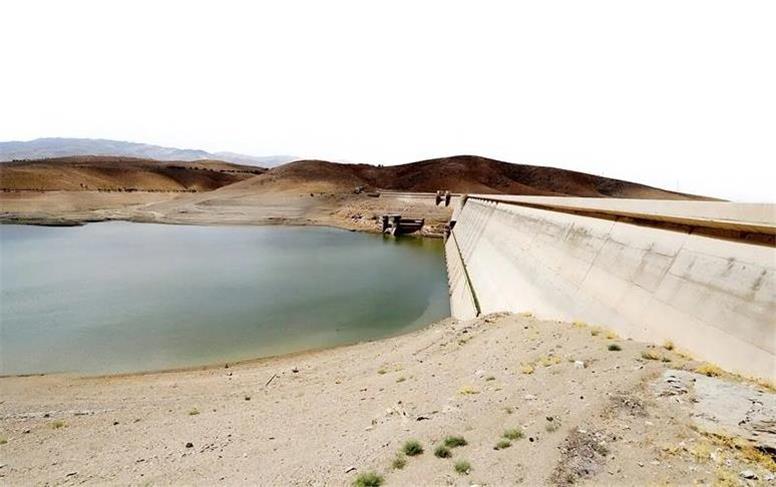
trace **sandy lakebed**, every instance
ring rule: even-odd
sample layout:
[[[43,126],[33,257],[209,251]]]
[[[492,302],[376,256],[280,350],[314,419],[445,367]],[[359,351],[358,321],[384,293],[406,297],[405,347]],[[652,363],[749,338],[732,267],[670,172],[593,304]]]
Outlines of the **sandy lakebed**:
[[[621,339],[610,333],[579,323],[573,325],[516,315],[490,315],[466,323],[448,319],[406,335],[349,346],[209,368],[137,375],[86,377],[59,375],[0,378],[0,482],[9,485],[38,484],[351,485],[361,474],[373,472],[390,485],[690,484],[701,483],[758,484],[774,481],[774,459],[754,446],[773,445],[773,391],[698,363],[674,350]],[[463,436],[465,445],[434,452],[447,436]],[[424,451],[411,457],[401,453],[404,443],[414,438]]]

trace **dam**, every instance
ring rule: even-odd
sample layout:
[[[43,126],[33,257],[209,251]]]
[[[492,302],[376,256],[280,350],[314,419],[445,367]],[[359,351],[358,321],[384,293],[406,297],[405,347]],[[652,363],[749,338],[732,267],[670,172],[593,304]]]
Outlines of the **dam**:
[[[683,201],[480,195],[457,196],[445,248],[452,316],[465,320],[484,314],[503,311],[532,314],[541,319],[581,322],[610,329],[625,338],[660,344],[670,341],[680,350],[739,374],[776,380],[776,245],[776,205],[708,201]]]

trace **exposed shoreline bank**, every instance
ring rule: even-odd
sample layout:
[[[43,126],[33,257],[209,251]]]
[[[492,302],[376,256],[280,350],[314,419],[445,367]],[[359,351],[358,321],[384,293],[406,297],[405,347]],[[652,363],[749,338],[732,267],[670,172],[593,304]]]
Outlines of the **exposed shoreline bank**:
[[[271,225],[322,226],[373,233],[381,233],[379,219],[382,214],[398,213],[410,218],[424,218],[426,222],[422,230],[413,235],[438,238],[443,236],[445,223],[449,220],[452,208],[436,206],[433,195],[408,195],[386,193],[377,198],[347,193],[326,193],[305,195],[281,193],[251,195],[248,200],[220,199],[216,192],[171,195],[163,193],[101,193],[68,191],[50,191],[30,194],[0,193],[0,224],[23,224],[47,226],[73,226],[106,221],[127,221],[139,223],[214,225]]]
[[[703,377],[680,369],[694,370],[699,364],[674,352],[599,333],[595,329],[513,315],[491,315],[467,323],[448,319],[417,331],[380,340],[205,369],[104,377],[39,376],[1,378],[0,424],[5,442],[0,447],[4,464],[0,478],[7,483],[174,483],[349,484],[362,472],[375,471],[391,483],[436,485],[601,483],[683,483],[689,479],[707,482],[748,469],[763,480],[769,473],[767,460],[749,460],[738,447],[720,445],[694,422],[695,409],[704,404],[686,400]],[[405,440],[417,438],[426,452],[416,457],[404,457],[404,468],[391,466]],[[433,450],[450,434],[464,437],[467,445],[451,449],[451,459],[434,457]],[[770,403],[773,394],[727,376],[723,382]],[[520,431],[507,447],[494,449],[507,430]],[[454,472],[454,461],[470,461],[469,475]],[[589,446],[606,444],[604,455]]]

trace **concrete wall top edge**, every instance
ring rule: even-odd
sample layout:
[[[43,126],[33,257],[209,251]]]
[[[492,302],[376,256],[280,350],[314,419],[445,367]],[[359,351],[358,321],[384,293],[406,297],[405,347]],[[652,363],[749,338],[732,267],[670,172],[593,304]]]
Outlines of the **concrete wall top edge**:
[[[469,198],[474,198],[501,202],[544,206],[550,209],[599,212],[614,215],[688,224],[740,230],[751,230],[776,235],[776,204],[764,203],[739,203],[708,201],[646,200],[638,199],[588,198],[472,194]]]

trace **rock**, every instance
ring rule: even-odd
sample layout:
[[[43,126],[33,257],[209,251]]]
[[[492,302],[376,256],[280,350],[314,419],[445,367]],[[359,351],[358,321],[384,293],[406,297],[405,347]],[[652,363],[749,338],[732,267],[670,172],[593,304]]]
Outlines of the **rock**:
[[[295,374],[299,372],[299,369],[296,367],[295,366],[292,370],[292,373],[296,373]]]
[[[751,470],[745,470],[740,473],[741,477],[745,479],[754,479],[754,480],[758,479],[758,476]]]
[[[715,433],[723,433],[728,436],[744,438],[752,442],[756,446],[770,450],[776,449],[776,410],[776,394],[761,390],[749,384],[729,381],[718,377],[710,377],[686,371],[671,370],[665,372],[663,380],[654,385],[659,396],[686,393],[688,384],[693,388],[693,396],[691,416],[693,422],[700,430]],[[672,391],[666,394],[661,388],[666,388],[665,383]],[[680,382],[667,382],[676,380]]]
[[[189,442],[188,441],[185,445],[186,448],[192,448],[194,446],[193,443]]]
[[[580,369],[586,368],[585,367],[585,363],[582,361],[577,360],[574,363],[575,368]]]

